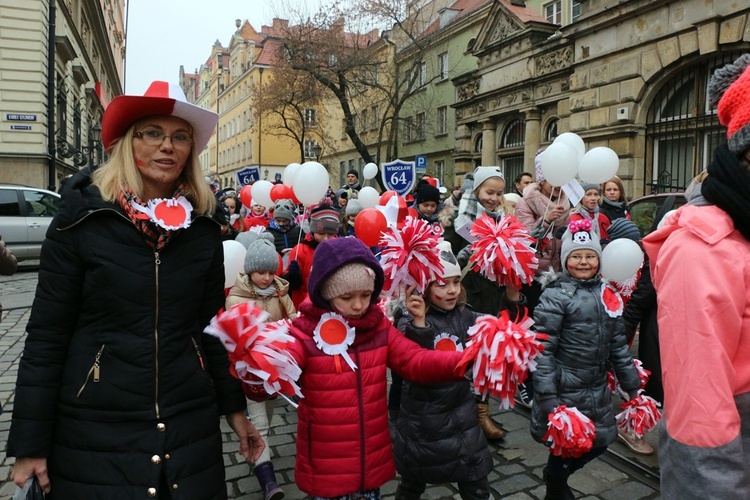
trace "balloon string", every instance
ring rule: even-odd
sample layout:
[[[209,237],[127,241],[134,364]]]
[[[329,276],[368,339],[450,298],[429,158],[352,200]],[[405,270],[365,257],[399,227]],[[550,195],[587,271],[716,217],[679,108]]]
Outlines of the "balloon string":
[[[295,246],[295,254],[293,260],[297,260],[299,250],[299,246],[301,242],[301,239],[303,231],[302,226],[305,220],[305,214],[306,216],[308,211],[310,207],[305,205],[304,207],[302,220],[300,222],[300,230],[298,234],[298,240],[296,245]]]
[[[533,246],[535,253],[539,251],[538,248],[540,244],[552,231],[554,227],[554,220],[548,228],[540,238],[539,237]],[[550,191],[547,205],[545,203],[545,209],[544,213],[542,217],[542,228],[546,216],[549,211],[550,206],[553,202],[552,197],[554,190],[554,185]],[[555,205],[559,205],[559,203],[554,201]]]

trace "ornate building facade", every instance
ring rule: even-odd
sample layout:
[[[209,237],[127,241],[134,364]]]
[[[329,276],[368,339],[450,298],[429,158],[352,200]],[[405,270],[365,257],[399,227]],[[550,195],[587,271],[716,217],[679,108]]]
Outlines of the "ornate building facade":
[[[10,182],[56,189],[61,179],[82,167],[99,163],[103,155],[100,140],[100,119],[110,98],[121,93],[125,52],[124,27],[124,0],[24,0],[5,2],[0,7],[0,70],[3,76],[0,85],[0,182]]]

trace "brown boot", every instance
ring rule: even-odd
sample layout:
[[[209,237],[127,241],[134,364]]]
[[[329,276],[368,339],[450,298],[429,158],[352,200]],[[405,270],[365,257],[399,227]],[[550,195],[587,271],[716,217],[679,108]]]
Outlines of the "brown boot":
[[[487,440],[497,440],[502,439],[506,436],[506,432],[501,428],[497,427],[489,414],[489,403],[485,402],[478,402],[477,405],[479,424],[483,431]]]

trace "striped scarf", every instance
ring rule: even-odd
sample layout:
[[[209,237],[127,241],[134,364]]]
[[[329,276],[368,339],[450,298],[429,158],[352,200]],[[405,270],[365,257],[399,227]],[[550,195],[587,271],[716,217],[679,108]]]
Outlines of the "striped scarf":
[[[143,236],[147,244],[157,252],[161,251],[180,230],[173,231],[167,230],[156,224],[145,214],[133,208],[131,201],[142,206],[147,206],[126,184],[120,193],[117,200],[119,204],[127,214],[131,221]],[[173,196],[175,198],[182,195],[182,185],[180,185],[175,192]]]

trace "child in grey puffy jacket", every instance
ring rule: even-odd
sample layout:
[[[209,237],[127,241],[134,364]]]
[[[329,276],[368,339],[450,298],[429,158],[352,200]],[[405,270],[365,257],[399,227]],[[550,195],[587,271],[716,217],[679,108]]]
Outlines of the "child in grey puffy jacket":
[[[542,442],[547,429],[548,416],[560,404],[576,408],[594,422],[596,430],[593,446],[589,452],[577,458],[563,458],[550,453],[544,475],[547,485],[546,499],[570,499],[575,498],[567,483],[568,476],[603,453],[617,437],[616,423],[607,381],[608,364],[612,365],[622,388],[630,397],[634,397],[640,384],[639,378],[628,349],[622,316],[622,302],[614,288],[602,282],[599,276],[601,248],[589,221],[572,222],[563,236],[561,251],[562,272],[546,287],[534,312],[535,329],[548,335],[548,340],[542,341],[545,349],[538,361],[537,370],[532,372],[535,390],[530,433],[536,440]]]

